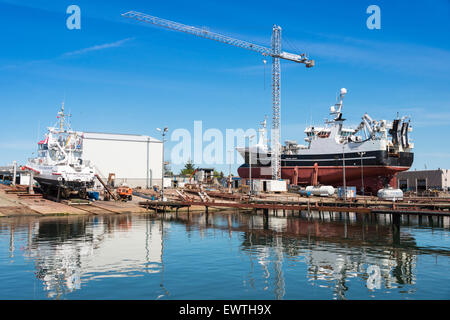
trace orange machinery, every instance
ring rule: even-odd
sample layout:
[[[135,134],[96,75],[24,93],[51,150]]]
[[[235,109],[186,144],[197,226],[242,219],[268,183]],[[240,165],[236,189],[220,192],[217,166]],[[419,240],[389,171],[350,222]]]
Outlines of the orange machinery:
[[[130,200],[132,200],[132,197],[133,189],[129,187],[125,186],[119,186],[116,191],[119,198],[120,199],[125,201]]]

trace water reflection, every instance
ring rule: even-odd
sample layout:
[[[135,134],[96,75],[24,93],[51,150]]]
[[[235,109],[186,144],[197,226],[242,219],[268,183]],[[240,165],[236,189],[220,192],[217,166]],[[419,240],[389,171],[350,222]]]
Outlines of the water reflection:
[[[221,214],[210,214],[194,215],[166,214],[166,219],[180,221],[186,224],[186,230],[191,231],[198,228],[201,233],[207,228],[227,229],[231,238],[233,232],[243,232],[241,249],[250,256],[252,271],[249,275],[249,284],[254,283],[253,274],[253,262],[254,258],[262,267],[262,276],[267,284],[271,278],[273,285],[275,299],[283,299],[285,292],[285,281],[283,271],[283,265],[289,258],[304,257],[303,261],[307,264],[308,280],[320,286],[332,289],[336,299],[346,299],[347,285],[349,279],[358,277],[362,279],[369,290],[396,288],[403,285],[412,285],[416,283],[415,272],[418,254],[450,255],[449,250],[422,248],[417,246],[414,237],[406,231],[400,232],[401,226],[434,227],[448,228],[448,217],[440,218],[433,217],[423,223],[422,218],[414,216],[405,216],[394,222],[390,215],[378,215],[331,212],[320,213],[316,212],[289,216],[285,213],[271,211],[268,216],[256,215],[226,214],[226,227]]]
[[[407,286],[412,294],[415,290],[418,255],[434,255],[449,258],[449,248],[434,246],[420,246],[411,231],[411,227],[427,230],[448,230],[448,219],[434,219],[422,221],[417,217],[404,217],[399,221],[392,221],[389,215],[375,215],[348,213],[296,213],[270,212],[266,215],[234,212],[205,213],[167,213],[160,217],[123,215],[111,215],[88,217],[41,218],[27,218],[0,220],[0,236],[9,236],[8,257],[14,260],[17,254],[16,233],[21,235],[23,256],[34,263],[36,279],[41,280],[48,298],[59,299],[74,291],[82,291],[88,284],[105,279],[145,277],[152,274],[159,276],[159,287],[152,298],[169,298],[170,292],[182,290],[182,286],[167,285],[174,273],[165,273],[165,265],[183,264],[183,261],[175,261],[165,256],[165,248],[176,233],[170,233],[171,228],[182,227],[185,231],[184,235],[188,240],[198,235],[201,239],[212,238],[220,244],[223,238],[238,239],[239,254],[249,259],[240,261],[248,271],[243,274],[243,291],[248,287],[255,292],[271,292],[261,297],[272,299],[282,299],[296,296],[291,284],[302,278],[308,286],[327,290],[334,299],[347,299],[349,294],[349,283],[357,283],[366,290],[364,299],[382,288],[386,291]],[[306,298],[331,298],[326,295],[311,297]],[[188,244],[178,250],[190,250]],[[176,229],[178,236],[183,230]],[[307,292],[307,288],[298,288]]]
[[[34,261],[36,270],[36,277],[42,281],[49,298],[58,298],[81,287],[81,276],[85,282],[107,277],[135,277],[140,276],[141,272],[150,273],[159,273],[162,268],[163,244],[162,238],[163,234],[161,220],[149,220],[146,224],[133,225],[133,217],[126,215],[124,216],[105,216],[50,219],[43,218],[38,220],[21,220],[10,222],[10,232],[11,236],[10,247],[11,257],[14,251],[14,234],[21,229],[27,228],[28,244],[24,251],[24,256]]]

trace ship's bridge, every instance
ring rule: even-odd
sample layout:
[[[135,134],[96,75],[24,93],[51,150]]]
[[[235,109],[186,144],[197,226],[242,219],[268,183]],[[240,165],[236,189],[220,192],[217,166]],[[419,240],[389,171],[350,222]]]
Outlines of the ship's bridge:
[[[354,129],[346,128],[342,128],[340,132],[340,134],[342,137],[346,137],[350,136],[355,133],[355,130]]]

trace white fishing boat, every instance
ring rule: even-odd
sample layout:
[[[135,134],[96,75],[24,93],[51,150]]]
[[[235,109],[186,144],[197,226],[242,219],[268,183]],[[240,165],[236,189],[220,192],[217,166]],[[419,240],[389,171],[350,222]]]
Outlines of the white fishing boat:
[[[83,198],[86,196],[87,189],[94,186],[95,174],[94,166],[88,161],[82,159],[83,147],[83,133],[71,130],[69,122],[64,119],[70,115],[64,114],[64,102],[59,113],[58,111],[59,126],[49,127],[44,139],[38,142],[37,157],[29,159],[27,165],[23,168],[33,171],[34,178],[39,184],[44,193],[58,192],[61,197],[69,197],[71,193],[76,193]]]

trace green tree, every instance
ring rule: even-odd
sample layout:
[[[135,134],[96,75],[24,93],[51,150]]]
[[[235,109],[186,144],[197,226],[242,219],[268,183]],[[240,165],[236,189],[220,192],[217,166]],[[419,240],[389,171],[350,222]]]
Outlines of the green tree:
[[[193,173],[196,169],[194,165],[191,160],[187,160],[189,161],[185,164],[184,170],[183,168],[180,172],[180,175],[187,176],[192,175]]]
[[[214,177],[220,179],[218,178],[222,178],[224,177],[224,173],[221,171],[219,172],[215,170],[214,171],[213,175]]]

